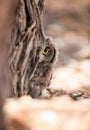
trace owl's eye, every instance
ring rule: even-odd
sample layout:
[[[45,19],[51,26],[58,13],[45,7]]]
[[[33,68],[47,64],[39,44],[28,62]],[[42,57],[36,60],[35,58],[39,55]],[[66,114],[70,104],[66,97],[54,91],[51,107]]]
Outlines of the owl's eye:
[[[44,57],[45,56],[49,56],[50,52],[50,48],[48,47],[47,46],[43,52]]]
[[[49,52],[47,51],[49,50],[45,51],[44,50],[43,55],[48,55]]]
[[[56,51],[54,47],[52,46],[48,46],[44,49],[43,54],[45,56],[45,60],[50,61],[52,64],[55,58],[56,52]]]

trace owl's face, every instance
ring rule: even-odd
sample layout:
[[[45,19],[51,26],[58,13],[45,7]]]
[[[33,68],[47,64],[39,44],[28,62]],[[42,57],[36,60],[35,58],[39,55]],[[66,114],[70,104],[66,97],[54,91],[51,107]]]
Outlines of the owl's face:
[[[52,44],[50,45],[46,45],[46,46],[42,54],[43,54],[43,60],[47,62],[53,63],[55,59],[56,53],[56,51],[53,45]]]
[[[50,84],[52,73],[52,69],[55,62],[56,56],[56,50],[54,46],[55,45],[51,43],[49,39],[46,39],[46,45],[42,50],[40,55],[40,59],[37,66],[34,74],[32,78],[29,83],[29,89],[28,94],[35,98],[37,98],[41,95],[44,88],[49,86]]]

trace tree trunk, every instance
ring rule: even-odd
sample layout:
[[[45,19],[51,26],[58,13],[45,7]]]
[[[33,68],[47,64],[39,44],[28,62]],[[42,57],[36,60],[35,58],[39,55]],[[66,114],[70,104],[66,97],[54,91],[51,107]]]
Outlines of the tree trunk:
[[[0,51],[0,130],[4,130],[7,128],[6,127],[2,110],[2,108],[4,101],[6,95],[8,94],[9,97],[19,97],[23,95],[30,95],[35,98],[41,97],[42,93],[42,92],[45,87],[49,86],[51,78],[52,68],[54,63],[55,57],[56,52],[52,40],[44,35],[43,29],[41,21],[41,16],[43,9],[44,1],[42,0],[14,0],[16,1],[8,0],[3,0],[5,1],[0,1]]]
[[[17,0],[12,2],[12,0],[0,0],[0,130],[6,130],[5,120],[4,115],[2,109],[4,102],[5,98],[7,95],[7,93],[9,86],[12,86],[11,83],[8,66],[8,62],[9,50],[10,46],[9,45],[10,38],[11,26],[12,21],[14,21],[15,14],[17,5]]]
[[[34,0],[19,0],[19,4],[16,15],[16,20],[12,27],[11,40],[11,45],[10,60],[9,58],[10,63],[10,67],[12,75],[13,78],[14,76],[13,82],[13,86],[11,89],[11,91],[10,96],[21,97],[19,96],[26,95],[30,95],[35,98],[39,98],[37,97],[41,96],[42,92],[45,87],[49,86],[51,78],[51,72],[55,57],[55,51],[53,43],[51,39],[50,38],[46,38],[44,34],[42,25],[41,20],[41,16],[43,8],[44,2],[43,0],[36,1]]]

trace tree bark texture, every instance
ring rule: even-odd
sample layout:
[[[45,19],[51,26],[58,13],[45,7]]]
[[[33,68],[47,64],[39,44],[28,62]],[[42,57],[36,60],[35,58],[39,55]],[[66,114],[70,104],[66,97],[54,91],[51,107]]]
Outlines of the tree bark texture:
[[[49,86],[51,78],[52,73],[52,69],[55,61],[56,52],[53,41],[51,38],[45,36],[44,33],[41,20],[41,16],[43,9],[44,5],[44,1],[42,0],[14,0],[16,1],[8,0],[3,0],[5,1],[0,0],[0,130],[5,130],[6,128],[4,116],[2,110],[2,108],[6,95],[8,95],[8,97],[19,97],[23,95],[30,95],[35,98],[41,97],[42,93],[42,92],[45,87]]]
[[[21,97],[19,96],[26,95],[30,95],[35,98],[37,98],[41,95],[44,88],[49,86],[51,78],[52,68],[54,64],[56,52],[53,41],[51,38],[45,36],[44,33],[41,20],[41,15],[43,10],[44,2],[43,0],[36,1],[34,0],[19,0],[19,2],[16,14],[16,22],[15,20],[12,26],[11,38],[10,45],[11,43],[11,48],[9,62],[10,67],[13,79],[13,86],[11,89],[10,96]]]

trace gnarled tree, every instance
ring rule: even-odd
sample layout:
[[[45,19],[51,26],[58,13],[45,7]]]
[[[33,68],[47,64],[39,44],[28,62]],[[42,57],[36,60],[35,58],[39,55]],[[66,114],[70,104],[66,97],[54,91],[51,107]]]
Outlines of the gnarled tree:
[[[23,95],[30,95],[35,98],[37,98],[41,96],[42,92],[45,87],[49,86],[51,78],[52,68],[55,60],[56,52],[53,42],[50,38],[45,36],[44,33],[41,20],[41,15],[43,10],[44,2],[43,0],[14,0],[16,1],[8,0],[1,1],[0,6],[4,7],[5,8],[0,8],[1,12],[0,13],[1,22],[0,26],[0,49],[2,50],[0,53],[1,53],[0,57],[1,59],[5,58],[5,60],[4,61],[0,63],[0,68],[1,72],[0,77],[0,116],[2,113],[2,109],[1,111],[3,104],[4,100],[3,87],[6,90],[9,97],[19,97]],[[0,129],[5,130],[5,125],[4,123],[0,124]],[[7,9],[4,14],[2,13],[4,9],[6,9],[7,7]],[[3,114],[0,118],[1,121],[3,117]],[[2,29],[3,31],[2,33],[1,31]]]

